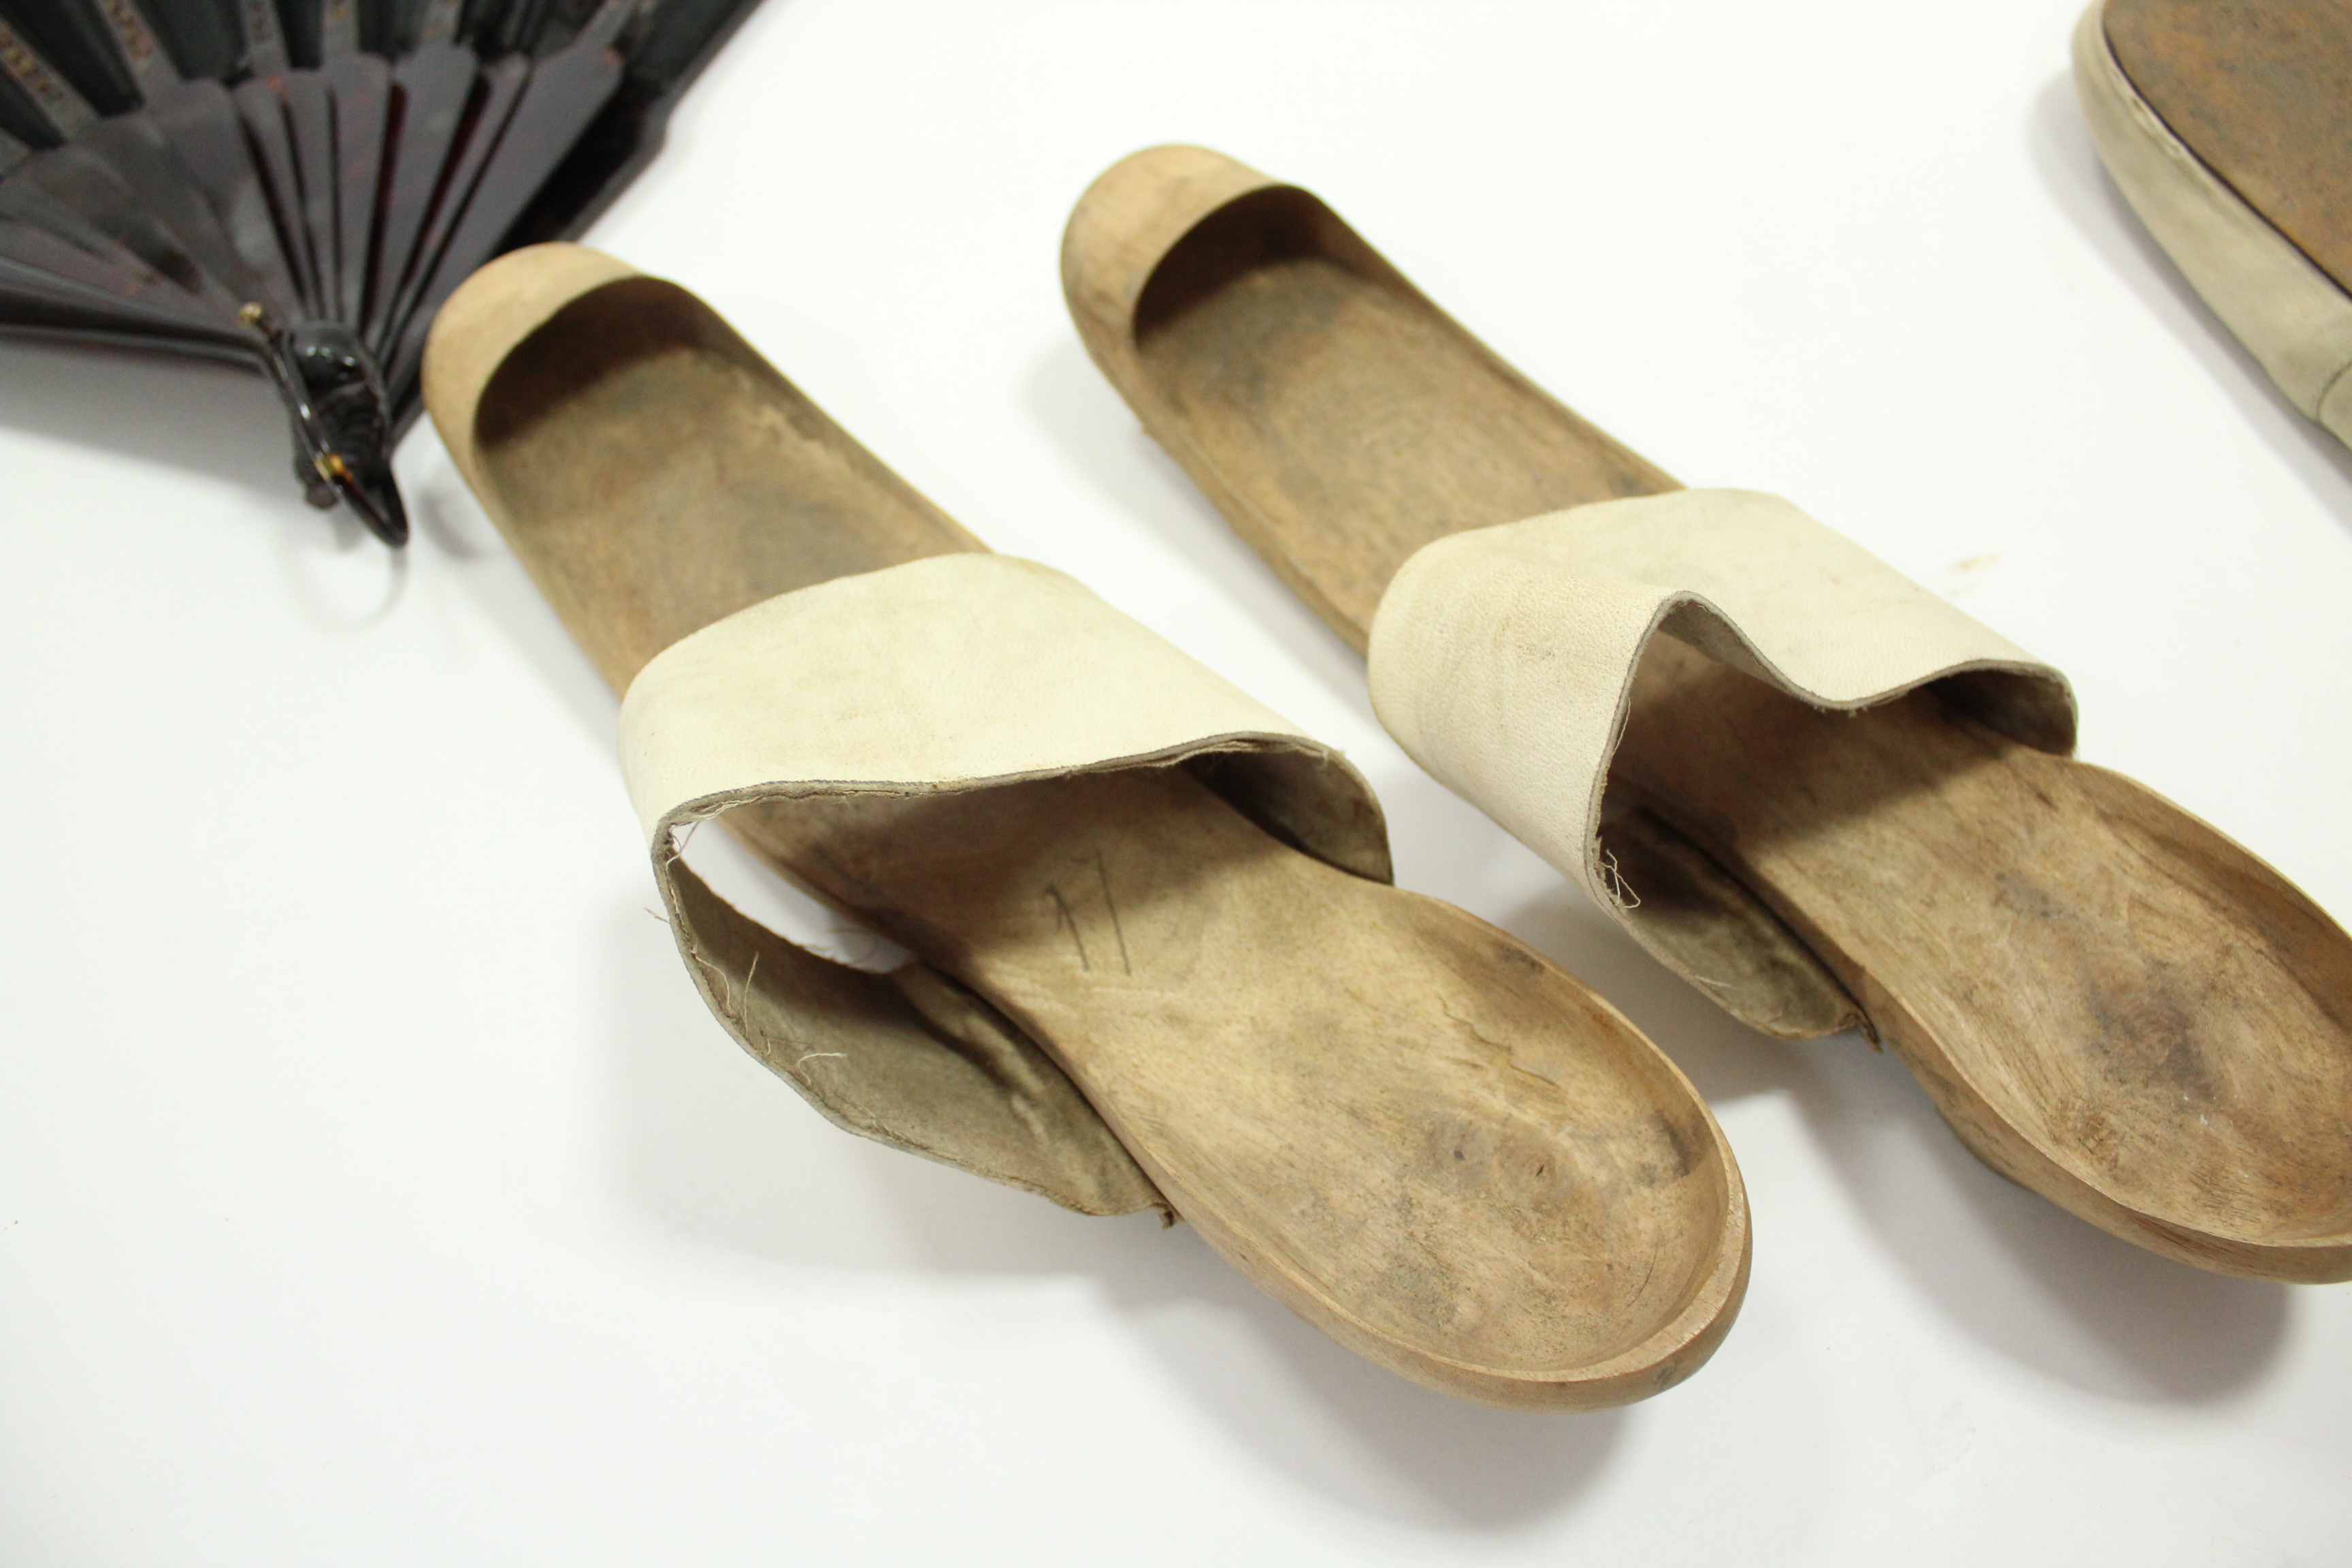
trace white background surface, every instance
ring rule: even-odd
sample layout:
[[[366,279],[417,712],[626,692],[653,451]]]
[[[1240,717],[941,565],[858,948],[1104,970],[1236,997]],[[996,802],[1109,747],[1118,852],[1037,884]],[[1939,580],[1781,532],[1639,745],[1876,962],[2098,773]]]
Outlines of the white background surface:
[[[674,956],[611,754],[615,708],[420,427],[400,455],[419,539],[401,559],[299,501],[270,393],[231,371],[0,344],[0,1563],[29,1564],[1571,1563],[2329,1564],[2352,1561],[2352,1288],[2291,1289],[2200,1274],[2111,1240],[1976,1165],[1900,1068],[1850,1036],[1792,1047],[1746,1033],[1667,975],[1528,853],[1413,769],[1372,721],[1359,662],[1236,542],[1086,362],[1060,305],[1055,256],[1066,209],[1101,166],[1153,141],[1198,140],[1315,188],[1434,297],[1554,392],[1684,479],[1779,490],[2072,673],[2089,759],[2137,774],[2281,865],[2339,919],[2351,918],[2352,460],[2284,405],[2135,228],[2098,171],[2064,73],[2074,1],[1469,4],[770,0],[687,100],[666,153],[591,238],[701,292],[867,445],[994,545],[1066,569],[1360,762],[1390,806],[1402,881],[1501,922],[1589,980],[1651,1032],[1709,1097],[1740,1155],[1757,1217],[1754,1286],[1727,1344],[1692,1383],[1621,1413],[1549,1418],[1461,1405],[1357,1362],[1257,1293],[1184,1229],[1083,1217],[838,1133],[731,1045]]]

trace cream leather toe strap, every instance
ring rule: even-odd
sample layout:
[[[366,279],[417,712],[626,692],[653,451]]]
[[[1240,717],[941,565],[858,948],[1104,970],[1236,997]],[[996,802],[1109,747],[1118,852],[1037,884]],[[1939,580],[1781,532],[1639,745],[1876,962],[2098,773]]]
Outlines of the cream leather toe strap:
[[[1603,802],[1637,668],[1654,636],[1664,633],[1820,709],[1854,710],[1886,700],[1931,680],[1950,679],[1949,694],[1994,728],[2043,750],[2072,749],[2074,700],[2063,676],[1780,499],[1745,490],[1684,490],[1597,504],[1445,538],[1414,554],[1386,590],[1370,636],[1373,703],[1383,723],[1414,759],[1567,874],[1672,967],[1692,978],[1691,947],[1629,898],[1601,844]],[[1709,948],[1743,950],[1748,959],[1727,992],[1719,963],[1708,988],[1734,1014],[1772,1033],[1802,1036],[1859,1020],[1816,960],[1741,888],[1715,871]]]
[[[860,796],[908,797],[1009,785],[1078,773],[1181,764],[1276,835],[1337,867],[1385,881],[1390,875],[1384,826],[1367,784],[1342,759],[1062,574],[1020,559],[975,553],[935,557],[777,596],[702,629],[656,656],[631,684],[621,711],[622,763],[681,950],[708,1003],[742,1045],[844,1128],[1097,1214],[1127,1212],[1163,1203],[1123,1146],[1045,1053],[977,994],[919,962],[886,975],[848,968],[803,951],[731,909],[682,864],[674,840],[691,824],[747,805],[788,828],[791,813]]]

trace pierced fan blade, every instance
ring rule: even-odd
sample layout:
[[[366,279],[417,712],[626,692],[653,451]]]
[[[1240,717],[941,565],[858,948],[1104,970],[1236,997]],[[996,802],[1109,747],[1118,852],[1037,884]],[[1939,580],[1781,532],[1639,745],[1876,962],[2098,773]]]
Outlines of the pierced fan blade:
[[[395,80],[400,107],[388,151],[394,163],[380,226],[379,253],[373,268],[368,307],[362,325],[369,342],[383,343],[403,280],[448,167],[450,153],[468,123],[467,110],[476,90],[478,62],[471,50],[445,38],[425,43],[396,68]]]
[[[136,206],[181,246],[204,272],[240,302],[252,295],[252,279],[191,173],[147,112],[137,111],[100,121],[89,128],[73,146],[87,151],[119,181]]]
[[[149,94],[147,111],[218,221],[253,288],[247,300],[261,302],[275,319],[294,319],[301,312],[298,287],[282,247],[265,184],[231,93],[217,81],[197,79],[173,83]]]
[[[475,189],[480,172],[522,92],[531,69],[527,59],[509,55],[480,68],[474,93],[443,166],[415,249],[409,255],[393,308],[387,315],[381,347],[396,343],[408,316],[422,293],[436,260]]]
[[[386,146],[391,100],[391,72],[383,58],[346,51],[331,56],[323,70],[332,100],[338,167],[335,178],[338,199],[336,317],[349,324],[362,321]]]
[[[96,247],[86,248],[6,213],[0,213],[0,307],[20,317],[22,330],[53,332],[87,331],[117,342],[145,343],[243,357],[247,353],[246,341],[195,298],[90,230]]]
[[[544,58],[536,67],[486,159],[466,203],[458,209],[445,248],[409,303],[392,360],[400,364],[421,363],[424,338],[434,312],[464,279],[500,250],[499,242],[619,85],[622,62],[608,42],[627,14],[627,0],[607,0],[597,19],[572,45]]]
[[[8,180],[9,186],[26,186],[52,199],[188,292],[212,303],[225,314],[233,317],[240,303],[231,289],[205,266],[195,248],[140,201],[138,193],[88,146],[70,143],[34,153]]]
[[[652,155],[676,98],[757,0],[0,0],[0,330],[239,359],[269,375],[289,406],[299,479],[316,505],[348,504],[387,543],[404,541],[408,522],[389,468],[391,446],[420,412],[416,376],[433,313],[466,276],[503,249],[578,233]]]

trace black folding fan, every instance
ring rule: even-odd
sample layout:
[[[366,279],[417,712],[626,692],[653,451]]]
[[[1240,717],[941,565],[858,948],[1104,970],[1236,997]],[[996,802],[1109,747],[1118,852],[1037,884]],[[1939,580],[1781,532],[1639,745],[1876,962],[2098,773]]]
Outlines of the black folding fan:
[[[756,0],[0,0],[0,330],[229,358],[258,366],[279,388],[293,421],[296,474],[315,506],[347,502],[387,544],[403,543],[409,526],[388,462],[392,447],[420,412],[418,373],[425,337],[437,306],[475,268],[508,248],[579,234],[652,155],[677,96]]]

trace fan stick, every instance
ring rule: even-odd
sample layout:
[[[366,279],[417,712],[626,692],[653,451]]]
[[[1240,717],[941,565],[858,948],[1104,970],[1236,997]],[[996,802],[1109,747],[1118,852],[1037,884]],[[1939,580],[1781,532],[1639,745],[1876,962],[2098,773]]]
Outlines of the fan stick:
[[[539,62],[498,143],[432,278],[415,304],[391,363],[405,364],[421,359],[423,338],[438,306],[473,271],[498,250],[499,244],[621,83],[622,64],[610,42],[627,15],[627,0],[608,0],[573,44]]]
[[[419,411],[415,379],[424,335],[441,302],[473,268],[513,244],[576,234],[651,155],[676,96],[755,0],[600,0],[583,24],[583,0],[43,0],[62,8],[56,64],[0,22],[0,329],[247,358],[277,381],[295,423],[297,475],[320,504],[349,501],[387,542],[404,536],[403,510],[389,468],[390,444]]]
[[[37,107],[61,138],[70,137],[98,118],[89,102],[65,82],[64,79],[5,21],[0,21],[0,74],[4,74]]]
[[[302,218],[299,179],[284,104],[271,78],[251,78],[231,89],[231,96],[248,139],[280,249],[287,259],[299,299],[300,315],[320,315],[322,301],[316,260]]]
[[[302,311],[299,288],[279,237],[268,195],[231,92],[214,80],[197,79],[176,83],[150,96],[147,111],[212,209],[248,279],[247,300],[261,303],[274,319],[289,320]]]
[[[337,164],[338,258],[336,317],[355,324],[363,319],[375,237],[382,216],[382,192],[391,95],[390,69],[381,57],[345,52],[331,57],[321,69],[331,100]]]
[[[383,339],[370,344],[382,359],[401,341],[407,321],[428,283],[488,160],[531,73],[529,61],[511,54],[480,68],[475,90],[453,140],[454,151],[425,218],[422,237],[410,261],[394,308],[387,317]]]
[[[396,121],[386,150],[392,171],[384,183],[383,212],[365,311],[361,322],[362,336],[381,357],[390,339],[391,321],[435,199],[442,191],[453,148],[467,126],[467,112],[478,78],[478,60],[471,49],[440,37],[423,45],[394,70]]]
[[[284,110],[297,184],[295,205],[314,268],[313,315],[340,319],[340,226],[337,216],[336,132],[329,85],[316,70],[289,70],[274,83]]]

